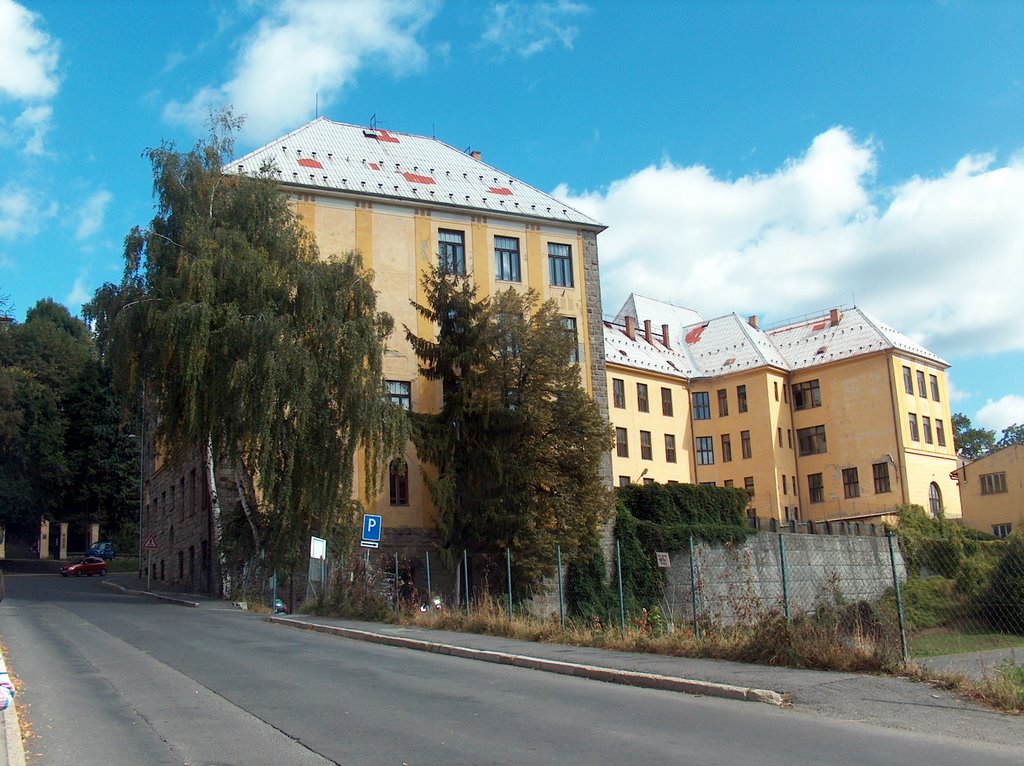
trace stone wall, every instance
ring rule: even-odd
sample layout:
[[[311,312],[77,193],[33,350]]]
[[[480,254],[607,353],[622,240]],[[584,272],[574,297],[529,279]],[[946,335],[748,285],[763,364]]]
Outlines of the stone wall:
[[[694,578],[697,584],[700,617],[728,624],[758,615],[767,609],[783,609],[787,593],[791,616],[812,611],[824,604],[879,599],[893,584],[893,571],[887,538],[883,536],[813,535],[759,533],[741,544],[729,545],[696,544],[694,552]],[[674,620],[693,620],[690,557],[689,551],[671,553],[665,604]],[[897,545],[895,549],[896,573],[901,582],[906,580],[905,566]]]

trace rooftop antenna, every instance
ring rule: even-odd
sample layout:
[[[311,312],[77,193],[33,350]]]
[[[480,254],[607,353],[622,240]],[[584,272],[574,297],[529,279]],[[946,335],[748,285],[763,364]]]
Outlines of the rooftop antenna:
[[[369,123],[369,127],[374,130],[376,130],[377,124],[376,113],[373,113],[370,118]]]

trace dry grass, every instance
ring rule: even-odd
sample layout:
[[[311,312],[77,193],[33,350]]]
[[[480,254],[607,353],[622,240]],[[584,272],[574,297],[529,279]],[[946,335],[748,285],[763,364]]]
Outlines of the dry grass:
[[[995,668],[993,672],[987,673],[980,679],[974,679],[964,674],[937,670],[924,666],[913,664],[907,669],[911,677],[937,688],[944,689],[1003,712],[1018,715],[1024,714],[1024,666],[1008,662]]]

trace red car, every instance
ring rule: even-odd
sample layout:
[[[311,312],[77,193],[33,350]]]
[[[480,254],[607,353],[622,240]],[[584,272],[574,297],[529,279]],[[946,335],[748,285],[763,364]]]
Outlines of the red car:
[[[60,571],[62,577],[74,576],[79,577],[83,575],[91,576],[96,573],[102,576],[106,575],[108,563],[102,558],[94,556],[88,556],[75,563],[64,564]]]

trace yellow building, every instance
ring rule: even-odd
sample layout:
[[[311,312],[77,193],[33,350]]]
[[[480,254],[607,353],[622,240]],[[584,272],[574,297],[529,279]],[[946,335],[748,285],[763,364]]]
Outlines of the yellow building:
[[[479,153],[466,154],[432,138],[337,123],[321,117],[231,163],[230,172],[253,173],[270,164],[304,224],[314,233],[323,258],[357,249],[374,276],[379,308],[394,317],[397,330],[389,340],[384,365],[388,395],[407,408],[434,412],[441,406],[441,386],[418,376],[418,361],[402,331],[404,325],[423,338],[435,332],[413,309],[411,301],[424,302],[421,278],[441,258],[458,271],[472,275],[481,297],[509,288],[536,291],[544,300],[555,299],[567,327],[576,333],[585,389],[604,407],[605,383],[596,235],[605,228],[592,219],[514,177],[483,162]],[[392,466],[388,488],[375,503],[386,530],[432,528],[432,507],[412,444],[406,452],[406,467]]]
[[[611,420],[618,438],[611,471],[620,483],[642,480],[693,482],[747,488],[753,492],[750,515],[779,520],[862,520],[885,516],[900,504],[916,503],[952,518],[960,517],[960,498],[950,474],[956,467],[945,373],[949,365],[923,347],[857,308],[839,309],[762,330],[755,316],[744,320],[734,314],[705,321],[696,312],[632,295],[614,321],[604,324]],[[652,392],[669,387],[675,399],[671,415],[661,413],[657,400],[644,411],[635,392],[645,386]],[[678,445],[671,461],[657,446],[674,435]]]
[[[961,466],[953,473],[959,485],[964,524],[978,530],[990,533],[998,537],[1005,537],[1019,528],[1024,521],[1024,445],[1012,445]]]

